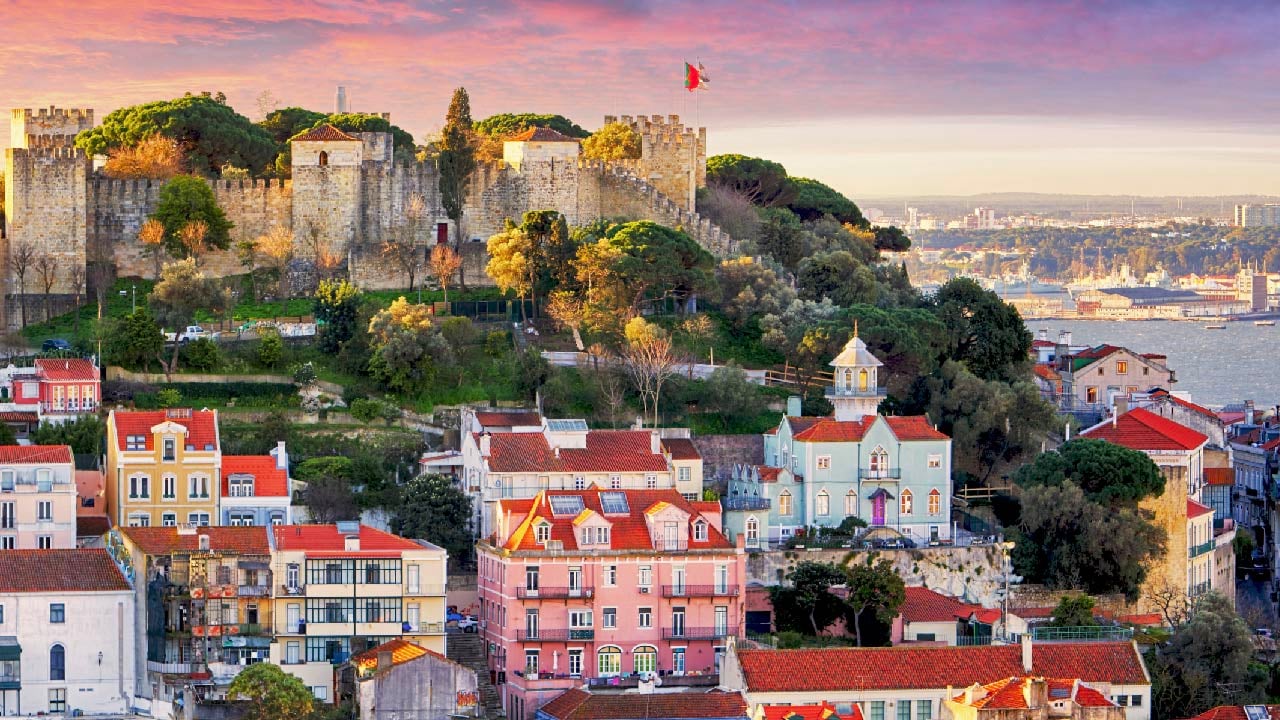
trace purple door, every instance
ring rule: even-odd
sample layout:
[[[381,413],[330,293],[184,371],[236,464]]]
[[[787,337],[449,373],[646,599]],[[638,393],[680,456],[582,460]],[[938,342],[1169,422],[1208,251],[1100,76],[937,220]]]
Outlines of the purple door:
[[[885,523],[886,497],[886,493],[877,493],[872,499],[872,525],[877,526],[883,526]]]

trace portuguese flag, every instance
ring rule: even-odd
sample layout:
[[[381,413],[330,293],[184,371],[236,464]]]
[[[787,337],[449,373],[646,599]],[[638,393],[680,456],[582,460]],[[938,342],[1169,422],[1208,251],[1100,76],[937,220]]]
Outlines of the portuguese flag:
[[[705,69],[701,63],[695,66],[685,62],[685,80],[684,87],[691,92],[698,90],[706,90],[709,79],[706,75]]]

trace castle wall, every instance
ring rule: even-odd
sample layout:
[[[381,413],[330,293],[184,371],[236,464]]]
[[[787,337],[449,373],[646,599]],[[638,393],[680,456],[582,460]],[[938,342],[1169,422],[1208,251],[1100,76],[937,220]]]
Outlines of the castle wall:
[[[57,280],[52,289],[53,294],[73,293],[69,269],[85,262],[87,209],[86,186],[88,159],[84,153],[73,148],[54,147],[33,149],[11,148],[6,151],[6,201],[8,228],[3,257],[8,261],[16,249],[25,246],[33,248],[36,257],[51,256],[57,263]],[[43,291],[33,263],[25,275],[25,288],[27,295]],[[17,292],[19,287],[16,276],[6,262],[7,294]],[[11,326],[18,318],[5,317]]]
[[[635,174],[652,185],[686,211],[692,211],[696,206],[696,189],[706,185],[706,128],[684,127],[678,115],[625,116],[605,116],[605,124],[620,122],[631,127],[641,138],[641,157],[632,167]]]
[[[313,257],[317,240],[330,252],[344,258],[357,240],[362,216],[360,184],[364,145],[346,141],[309,141],[292,143],[292,226],[299,257]],[[327,164],[321,164],[322,152],[327,158]]]
[[[49,146],[56,145],[71,146],[77,133],[94,127],[94,113],[92,109],[63,109],[52,107],[35,109],[13,109],[11,113],[10,134],[10,148],[30,148],[42,145]]]

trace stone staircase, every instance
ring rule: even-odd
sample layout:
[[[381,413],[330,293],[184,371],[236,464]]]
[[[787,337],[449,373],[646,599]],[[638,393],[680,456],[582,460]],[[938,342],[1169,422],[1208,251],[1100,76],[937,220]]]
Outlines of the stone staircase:
[[[476,672],[480,703],[485,718],[506,718],[498,689],[491,683],[484,653],[483,641],[479,633],[450,633],[447,642],[447,656],[453,661],[472,669]]]

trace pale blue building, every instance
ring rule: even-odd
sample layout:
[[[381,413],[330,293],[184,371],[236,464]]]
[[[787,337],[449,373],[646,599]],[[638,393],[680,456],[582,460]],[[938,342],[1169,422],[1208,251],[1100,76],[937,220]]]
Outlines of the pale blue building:
[[[839,526],[847,516],[858,516],[874,528],[888,528],[920,544],[951,538],[951,439],[933,427],[925,416],[881,416],[876,412],[884,396],[878,385],[877,371],[883,364],[869,352],[856,333],[832,363],[835,383],[825,393],[834,406],[833,417],[800,417],[798,398],[793,398],[778,426],[764,435],[764,466],[737,466],[723,501],[725,529],[731,538],[742,532],[748,548],[786,541],[804,527]]]

